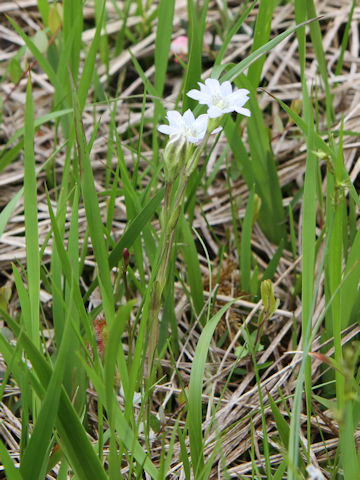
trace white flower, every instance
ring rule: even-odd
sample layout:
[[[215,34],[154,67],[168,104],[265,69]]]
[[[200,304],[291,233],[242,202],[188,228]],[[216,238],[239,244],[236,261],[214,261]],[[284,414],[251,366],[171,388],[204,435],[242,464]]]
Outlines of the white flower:
[[[193,89],[186,94],[191,98],[197,100],[201,104],[208,105],[209,108],[207,113],[210,118],[216,118],[221,116],[226,113],[235,112],[249,117],[251,113],[249,109],[243,107],[248,100],[248,96],[250,92],[246,89],[241,89],[232,91],[232,87],[230,82],[226,81],[221,84],[218,80],[209,78],[205,80],[205,84],[198,82],[201,91]]]
[[[325,478],[322,474],[320,470],[312,465],[308,465],[310,466],[307,466],[306,470],[309,475],[309,480],[325,480]]]
[[[162,133],[169,135],[174,138],[174,135],[178,140],[180,136],[184,138],[190,143],[197,143],[203,140],[207,130],[208,122],[209,118],[207,114],[202,114],[196,120],[194,115],[189,108],[182,116],[177,110],[168,111],[166,117],[169,122],[169,125],[159,125],[158,130]]]

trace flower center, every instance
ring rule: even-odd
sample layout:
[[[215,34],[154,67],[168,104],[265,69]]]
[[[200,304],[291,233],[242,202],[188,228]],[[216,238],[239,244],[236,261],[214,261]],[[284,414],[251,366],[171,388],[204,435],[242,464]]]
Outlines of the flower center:
[[[227,104],[226,99],[224,99],[221,95],[217,94],[215,94],[211,96],[211,100],[212,104],[222,110],[222,109],[226,108]]]

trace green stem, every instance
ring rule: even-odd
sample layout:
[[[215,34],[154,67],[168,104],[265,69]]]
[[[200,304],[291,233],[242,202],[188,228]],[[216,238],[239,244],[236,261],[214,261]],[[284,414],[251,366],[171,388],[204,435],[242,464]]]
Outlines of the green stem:
[[[162,226],[165,230],[159,248],[163,253],[159,260],[160,264],[156,276],[153,287],[150,310],[150,324],[151,326],[148,349],[148,365],[151,367],[157,348],[159,333],[159,314],[161,306],[161,297],[166,284],[168,268],[171,256],[171,252],[174,241],[175,234],[185,194],[186,187],[188,180],[188,176],[181,171],[177,194],[173,203],[171,201],[171,190],[174,184],[167,182],[165,189],[165,200],[163,222]]]

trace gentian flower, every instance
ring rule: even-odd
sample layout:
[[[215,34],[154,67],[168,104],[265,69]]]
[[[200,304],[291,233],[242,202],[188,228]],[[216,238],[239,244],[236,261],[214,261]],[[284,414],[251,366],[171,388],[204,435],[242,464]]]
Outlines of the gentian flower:
[[[169,125],[159,125],[158,130],[162,133],[169,135],[174,138],[183,139],[190,143],[197,143],[203,140],[207,130],[208,122],[209,118],[207,114],[202,114],[196,120],[194,115],[189,108],[182,116],[177,110],[168,111],[166,117],[169,122]]]
[[[226,81],[221,84],[218,80],[209,78],[205,80],[205,84],[198,82],[201,91],[193,89],[186,94],[191,98],[197,100],[200,104],[209,106],[208,113],[209,118],[216,118],[228,113],[235,112],[249,117],[251,113],[249,109],[243,107],[248,100],[248,96],[250,92],[246,89],[241,89],[232,91],[232,87],[230,82]]]

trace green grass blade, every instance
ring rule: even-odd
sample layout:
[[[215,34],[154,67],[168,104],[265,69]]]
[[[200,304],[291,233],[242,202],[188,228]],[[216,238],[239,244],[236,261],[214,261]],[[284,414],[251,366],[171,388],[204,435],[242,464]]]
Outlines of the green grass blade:
[[[48,461],[48,457],[50,441],[57,414],[61,393],[62,381],[65,370],[66,359],[70,349],[73,333],[71,327],[71,317],[72,311],[71,307],[72,301],[70,297],[68,311],[63,338],[60,346],[52,375],[47,387],[45,396],[42,402],[40,412],[29,442],[22,458],[20,471],[24,480],[41,480],[44,476]]]
[[[34,150],[34,111],[32,93],[31,81],[29,76],[27,85],[25,117],[24,156],[24,203],[26,242],[27,274],[30,308],[30,318],[26,318],[27,327],[27,331],[35,344],[39,346],[39,321],[40,283],[40,266],[39,243],[38,221],[37,200],[37,189]]]
[[[0,237],[1,237],[11,216],[11,215],[23,194],[23,188],[21,188],[8,203],[4,209],[0,212]]]
[[[69,306],[69,315],[77,329],[81,328],[80,322],[81,314],[76,307],[72,297],[79,293],[78,287],[73,287],[80,285],[79,250],[79,205],[80,187],[76,184],[74,190],[68,244],[68,256],[71,267],[71,272],[72,278],[65,283],[65,304]],[[72,335],[70,339],[70,345],[66,359],[66,370],[74,372],[72,376],[66,376],[63,382],[70,397],[75,396],[74,404],[75,408],[78,412],[82,412],[86,403],[86,395],[87,383],[82,365],[78,357],[81,349],[81,343],[76,335]]]
[[[10,218],[12,213],[16,207],[18,203],[24,192],[24,187],[22,187],[13,197],[3,209],[0,213],[0,238],[3,233]],[[36,171],[36,176],[45,168],[47,164],[53,160],[58,153],[65,145],[60,145],[55,151]]]
[[[357,4],[357,0],[353,0],[352,3],[343,35],[343,37],[341,43],[341,48],[340,53],[336,67],[335,74],[337,76],[341,74],[343,66],[343,62],[346,48],[348,43],[350,29],[356,4]]]
[[[179,219],[179,224],[181,231],[181,236],[183,245],[181,248],[182,256],[185,263],[187,275],[187,281],[190,287],[191,297],[193,301],[196,314],[199,315],[204,306],[203,283],[199,260],[192,232],[188,223],[183,215]]]
[[[296,125],[300,128],[303,133],[307,136],[309,132],[309,126],[304,119],[303,119],[290,108],[282,101],[273,95],[271,94],[272,98],[274,98],[286,112]],[[314,148],[329,155],[330,153],[330,149],[327,143],[323,140],[318,132],[314,131],[312,132],[314,139]]]
[[[302,284],[302,330],[304,349],[304,356],[309,350],[309,342],[311,331],[312,312],[314,295],[315,240],[316,214],[316,183],[318,162],[314,153],[315,145],[315,135],[314,120],[311,101],[308,94],[305,73],[305,29],[301,28],[297,33],[299,49],[303,98],[304,122],[309,126],[306,137],[307,151],[304,191],[303,221],[301,237],[303,257]],[[309,357],[305,357],[299,373],[299,381],[296,389],[290,425],[289,456],[289,463],[288,476],[289,480],[296,480],[299,457],[299,438],[301,402],[303,381],[305,381],[306,401],[308,417],[307,427],[309,432],[311,413],[311,387],[312,383],[311,372],[311,362]],[[295,5],[296,19],[301,22],[306,16],[306,7],[304,2],[296,0]]]
[[[79,160],[81,168],[81,181],[82,191],[89,230],[98,267],[99,277],[99,281],[106,320],[110,326],[114,317],[114,307],[113,290],[110,275],[110,271],[107,252],[104,237],[105,233],[100,211],[91,163],[81,118],[81,110],[75,90],[73,88],[73,103],[76,138]]]
[[[268,391],[267,397],[268,396],[269,401],[271,409],[274,419],[276,423],[277,429],[279,433],[280,438],[284,447],[286,448],[288,444],[290,432],[289,426],[284,417],[273,398],[272,397]]]
[[[89,51],[86,56],[82,73],[79,84],[78,91],[78,100],[80,107],[80,111],[82,112],[85,105],[86,100],[88,96],[88,92],[93,78],[93,74],[95,66],[96,56],[99,47],[101,36],[102,19],[104,15],[105,7],[105,0],[101,0],[101,16],[97,25],[95,35],[90,47]],[[79,9],[83,10],[82,9],[82,0],[77,0],[73,3],[79,3]],[[76,39],[73,43],[76,44]]]
[[[240,255],[241,288],[246,292],[250,292],[251,259],[252,255],[251,248],[251,243],[252,229],[254,220],[255,208],[255,204],[254,189],[250,193],[250,194],[246,208],[245,215],[242,227]]]
[[[134,302],[128,302],[127,304],[120,307],[117,313],[116,320],[111,327],[110,326],[108,340],[106,345],[104,361],[104,377],[106,401],[106,405],[108,405],[108,414],[111,419],[112,413],[112,402],[117,361],[120,350],[122,359],[124,359],[124,353],[122,350],[121,337],[129,320],[131,312],[134,306]],[[128,386],[128,375],[126,362],[122,361],[120,368],[121,382],[125,393]]]
[[[96,390],[100,400],[106,407],[111,414],[111,425],[117,433],[120,439],[136,460],[152,477],[154,479],[158,479],[158,473],[156,468],[137,440],[127,421],[123,412],[121,409],[114,392],[108,397],[110,394],[110,389],[106,394],[106,390],[113,381],[109,375],[112,370],[112,361],[113,351],[117,348],[115,340],[119,338],[119,333],[121,333],[121,328],[117,330],[115,326],[115,338],[112,342],[110,357],[111,357],[107,367],[108,369],[106,385],[94,369],[89,366],[84,360],[83,365],[86,370]]]
[[[268,41],[270,35],[274,6],[274,0],[261,0],[260,3],[257,15],[253,43],[251,53],[254,52],[264,45],[264,43]],[[251,64],[247,76],[253,87],[257,87],[260,81],[263,65],[265,61],[265,57],[261,57],[257,62]]]
[[[95,478],[101,480],[108,480],[100,462],[96,455],[85,430],[72,404],[62,387],[56,424],[56,427],[59,434],[61,446],[71,466],[79,478]],[[7,315],[6,319],[9,326],[16,336],[21,335],[21,341],[28,358],[32,365],[33,370],[39,379],[40,385],[34,375],[29,376],[32,387],[39,397],[43,397],[49,384],[53,371],[50,365],[37,348],[26,333],[22,332],[19,326],[11,317]],[[3,355],[7,351],[2,348]]]
[[[247,121],[248,137],[252,161],[249,161],[248,156],[241,158],[242,166],[242,173],[249,189],[253,188],[255,182],[255,190],[261,200],[261,206],[259,216],[259,224],[264,232],[272,242],[278,244],[285,235],[284,218],[284,211],[282,203],[282,196],[274,158],[268,136],[267,130],[264,123],[263,114],[259,107],[256,97],[256,92],[251,83],[246,77],[241,76],[241,85],[247,88],[251,92],[249,105],[252,115]],[[236,127],[231,123],[225,127],[225,132],[233,152],[236,156],[235,150],[240,142],[236,137]]]
[[[162,97],[166,75],[167,70],[171,37],[175,4],[175,0],[160,0],[158,15],[158,23],[155,44],[155,76],[154,85],[158,96]]]
[[[255,62],[281,42],[283,40],[300,28],[312,22],[314,20],[308,20],[290,28],[265,44],[252,53],[238,64],[230,69],[222,78],[222,81],[230,80],[231,81],[233,80],[246,70],[249,66]],[[220,75],[220,69],[217,70],[218,75]]]
[[[285,243],[285,239],[283,237],[280,242],[279,246],[270,260],[263,274],[262,280],[269,279],[273,279],[273,277],[275,273],[282,256],[282,254],[284,247]]]
[[[341,291],[341,313],[342,325],[346,326],[350,325],[354,321],[356,321],[356,312],[355,308],[359,301],[359,296],[358,287],[360,279],[360,264],[359,260],[360,244],[360,230],[358,230],[352,245],[346,264],[344,274],[345,279],[344,286]]]
[[[239,31],[241,26],[254,8],[258,2],[258,0],[254,0],[251,4],[244,12],[234,24],[226,36],[223,41],[220,49],[215,59],[214,68],[219,65],[220,65],[226,52],[228,46],[235,34]]]
[[[355,432],[354,431],[353,408],[352,402],[348,402],[348,404],[344,412],[344,417],[345,415],[343,430],[341,435],[342,457],[341,462],[343,469],[344,475],[344,479],[346,478],[353,479],[358,478],[360,470],[360,465],[359,458],[357,453],[357,449],[354,436]]]
[[[344,162],[343,159],[343,136],[341,131],[337,152],[334,144],[332,159],[334,167],[334,173],[328,169],[327,180],[326,224],[328,231],[333,222],[329,244],[328,258],[325,267],[325,298],[327,303],[342,282],[343,256],[344,245],[343,244],[343,219],[346,218],[346,205],[343,193],[339,190],[339,186],[343,181]],[[326,329],[326,338],[333,337],[334,341],[335,355],[335,360],[340,366],[342,363],[342,343],[341,332],[344,327],[346,319],[342,316],[341,301],[341,295],[337,295],[334,299],[327,315],[325,323]],[[341,412],[344,405],[344,377],[336,369],[335,373],[336,383],[336,392],[337,406]]]
[[[136,58],[131,51],[131,49],[129,49],[129,53],[131,57],[132,61],[137,72],[143,81],[144,84],[147,92],[151,95],[156,99],[157,99],[157,93],[154,87],[146,76],[140,64]]]
[[[78,74],[80,59],[80,54],[82,45],[82,41],[81,37],[83,29],[83,9],[82,0],[64,0],[63,7],[63,14],[64,18],[63,25],[63,32],[64,44],[66,45],[69,37],[74,38],[70,45],[69,63],[71,74],[74,79],[78,79]]]
[[[55,243],[57,250],[61,267],[64,273],[66,281],[71,285],[72,283],[72,267],[67,253],[64,246],[63,239],[57,224],[49,199],[48,200],[48,205],[50,218],[52,225],[54,236]],[[85,307],[83,303],[79,288],[76,288],[74,293],[75,301],[78,311],[81,316],[86,318],[84,324],[86,327],[87,322]],[[58,341],[61,341],[62,332],[59,336]],[[62,295],[59,300],[62,304]]]
[[[187,0],[188,15],[189,23],[188,38],[189,36],[189,55],[185,81],[184,92],[188,92],[191,88],[195,88],[197,82],[201,79],[202,67],[202,60],[203,40],[206,22],[206,16],[209,4],[209,0],[204,0],[201,6],[201,16],[199,13],[198,4],[193,0]],[[184,95],[183,102],[183,111],[184,111],[195,106],[197,103],[186,95]]]
[[[43,22],[46,27],[48,26],[48,22],[49,10],[50,9],[48,0],[37,0],[37,2],[38,8],[42,18]]]
[[[145,206],[126,229],[124,233],[109,257],[109,263],[111,268],[118,265],[118,264],[122,258],[124,248],[130,248],[143,229],[159,206],[164,194],[164,189],[160,189],[154,196]]]
[[[3,170],[16,159],[18,158],[19,154],[22,150],[24,145],[23,140],[20,140],[14,147],[9,150],[4,149],[5,154],[3,152],[0,156],[0,172]]]
[[[330,127],[335,118],[334,108],[332,102],[332,96],[329,81],[329,75],[327,67],[327,62],[323,48],[322,37],[319,21],[318,19],[309,24],[312,41],[312,45],[314,49],[317,60],[319,70],[325,87],[326,103],[326,111],[328,127]],[[308,18],[316,18],[316,12],[315,5],[313,0],[306,0]]]
[[[211,340],[216,327],[224,314],[231,306],[233,302],[230,302],[223,307],[209,320],[199,338],[192,365],[189,388],[188,405],[188,413],[187,420],[189,427],[190,448],[193,472],[195,478],[199,478],[198,475],[204,468],[204,441],[202,435],[202,392],[205,369],[205,365]]]
[[[0,437],[0,459],[3,466],[6,474],[6,478],[9,480],[23,480],[23,478],[16,467],[15,466],[13,461],[7,449],[4,444],[2,439]]]
[[[239,133],[239,129],[237,124],[229,117],[226,122],[224,127],[224,131],[234,157],[234,161],[236,166],[241,173],[249,189],[251,189],[255,182],[255,178],[252,164],[247,151]]]

